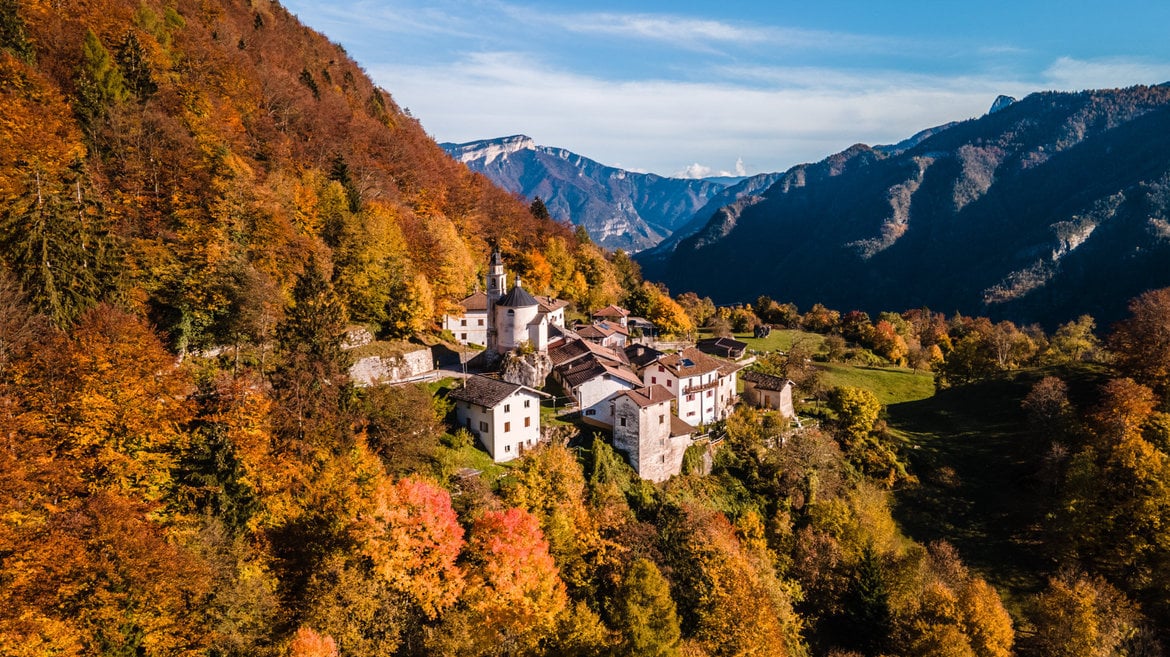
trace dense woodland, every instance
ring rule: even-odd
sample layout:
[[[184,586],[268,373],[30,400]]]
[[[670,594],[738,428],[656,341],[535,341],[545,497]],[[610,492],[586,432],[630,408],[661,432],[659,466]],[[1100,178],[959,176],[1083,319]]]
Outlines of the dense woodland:
[[[644,282],[625,254],[606,254],[573,230],[498,190],[442,155],[414,121],[337,49],[270,2],[0,2],[0,435],[0,653],[7,655],[907,655],[1156,655],[1170,621],[1170,534],[1162,522],[1170,508],[1170,290],[1151,291],[1134,300],[1128,320],[1096,337],[1089,317],[1054,332],[920,310],[877,317],[761,301],[730,310]],[[499,476],[455,477],[452,455],[467,445],[445,425],[446,402],[424,386],[353,388],[341,342],[347,322],[362,322],[393,338],[433,331],[434,317],[473,288],[490,242],[502,247],[532,290],[565,296],[580,312],[618,300],[676,335],[704,325],[717,332],[765,323],[825,333],[828,360],[863,359],[933,370],[942,386],[960,388],[1025,367],[1053,372],[1018,401],[1035,422],[1037,477],[1051,487],[1045,539],[1033,548],[1048,560],[1047,584],[1011,605],[944,540],[924,545],[905,536],[892,516],[894,493],[919,484],[873,393],[851,387],[816,392],[814,360],[795,351],[764,358],[759,367],[796,379],[822,399],[820,428],[794,433],[774,416],[743,408],[730,419],[709,475],[690,457],[687,473],[658,486],[640,481],[605,441],[587,434],[534,451]],[[1101,385],[1079,403],[1058,376],[1062,367],[1093,367]]]

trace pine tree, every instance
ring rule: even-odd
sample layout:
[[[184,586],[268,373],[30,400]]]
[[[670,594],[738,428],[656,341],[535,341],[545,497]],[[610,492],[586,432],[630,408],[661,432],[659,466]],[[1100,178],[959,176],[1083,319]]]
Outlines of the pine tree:
[[[125,78],[125,83],[128,89],[141,98],[145,98],[157,91],[157,85],[153,78],[146,51],[134,31],[129,31],[119,45],[116,54],[117,64]]]
[[[0,0],[0,50],[8,51],[26,62],[31,63],[33,58],[33,49],[27,39],[24,22],[19,13],[19,3],[15,0]]]
[[[33,172],[25,193],[0,211],[0,252],[16,273],[34,306],[58,324],[66,324],[103,296],[106,286],[103,280],[113,258],[112,245],[103,228],[101,217],[86,193],[81,174],[67,168],[64,181],[38,169]]]
[[[881,654],[888,641],[891,624],[891,613],[889,601],[889,592],[886,586],[879,557],[872,548],[866,548],[858,565],[850,594],[846,601],[846,625],[850,646],[861,650],[866,654]]]
[[[550,214],[545,204],[541,198],[537,195],[531,203],[529,207],[529,211],[532,215],[534,217],[541,220],[550,220],[551,218]]]

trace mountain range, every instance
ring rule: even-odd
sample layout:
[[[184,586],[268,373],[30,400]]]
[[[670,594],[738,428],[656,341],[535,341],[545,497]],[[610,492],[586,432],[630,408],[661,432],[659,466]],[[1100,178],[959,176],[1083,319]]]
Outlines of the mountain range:
[[[605,165],[565,149],[538,145],[529,136],[515,135],[460,144],[448,143],[440,144],[450,155],[506,190],[529,199],[540,197],[552,216],[584,227],[595,242],[606,248],[636,252],[653,246],[680,231],[684,234],[698,230],[714,210],[767,185],[769,173],[731,183],[726,179],[697,179],[675,178],[629,171]]]
[[[929,130],[894,147],[853,146],[818,163],[797,165],[781,175],[760,195],[746,196],[715,211],[699,231],[636,256],[648,278],[664,281],[675,293],[691,290],[721,303],[748,301],[764,294],[805,307],[817,302],[841,309],[881,310],[926,307],[1051,325],[1088,312],[1106,323],[1123,315],[1126,300],[1147,289],[1170,283],[1170,89],[1165,85],[1074,93],[1038,92],[1018,101],[1001,96],[985,116]]]

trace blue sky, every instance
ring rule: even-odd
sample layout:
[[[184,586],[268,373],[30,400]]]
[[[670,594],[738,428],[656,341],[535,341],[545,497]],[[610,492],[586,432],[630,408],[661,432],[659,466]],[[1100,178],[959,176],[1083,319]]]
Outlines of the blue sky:
[[[885,1],[660,2],[471,0],[287,0],[283,3],[304,22],[339,43],[438,140],[459,142],[523,133],[542,144],[566,148],[607,164],[668,175],[776,172],[797,163],[815,161],[855,143],[894,143],[926,127],[982,115],[999,93],[1020,97],[1034,91],[1116,87],[1170,82],[1170,1],[963,2]]]

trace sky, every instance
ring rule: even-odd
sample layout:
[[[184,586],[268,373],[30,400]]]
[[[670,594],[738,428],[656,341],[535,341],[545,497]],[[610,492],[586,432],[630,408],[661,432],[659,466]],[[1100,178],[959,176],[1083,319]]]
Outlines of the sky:
[[[1160,0],[1062,1],[827,0],[695,1],[355,0],[283,0],[286,7],[308,25],[338,43],[438,141],[465,142],[524,133],[543,145],[565,148],[610,166],[674,176],[750,175],[823,159],[856,143],[890,144],[937,124],[982,116],[1000,93],[1020,98],[1037,91],[1121,87],[1170,81],[1170,2]]]

